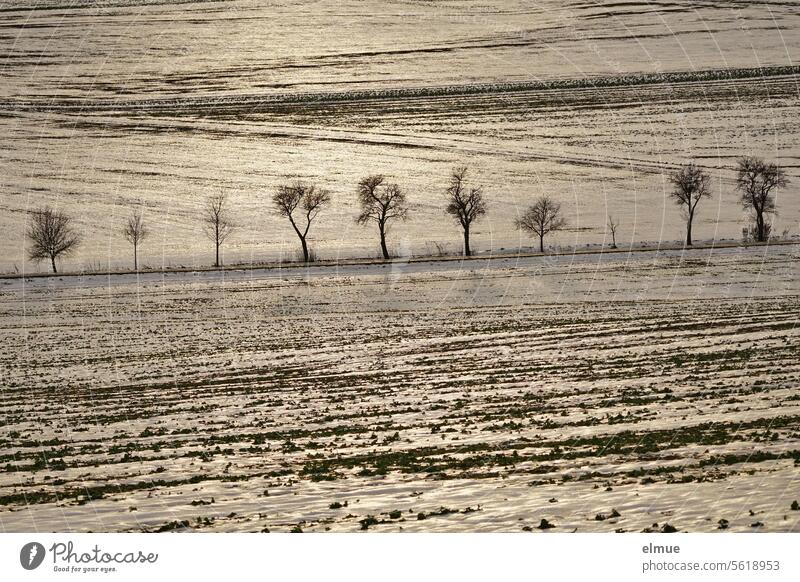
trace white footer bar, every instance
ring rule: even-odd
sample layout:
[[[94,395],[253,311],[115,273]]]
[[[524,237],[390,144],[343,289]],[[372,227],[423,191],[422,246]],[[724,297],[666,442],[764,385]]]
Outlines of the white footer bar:
[[[800,534],[542,534],[96,534],[29,534],[0,534],[0,580],[72,580],[99,579],[120,581],[163,580],[250,580],[256,577],[267,580],[378,580],[382,582],[429,580],[445,581],[536,580],[635,580],[658,579],[694,580],[800,580]]]

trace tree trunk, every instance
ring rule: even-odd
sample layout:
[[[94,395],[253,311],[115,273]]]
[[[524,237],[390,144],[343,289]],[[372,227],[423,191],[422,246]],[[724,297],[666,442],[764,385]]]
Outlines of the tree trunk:
[[[388,250],[386,244],[385,236],[385,232],[383,228],[379,228],[380,234],[380,240],[381,248],[384,260],[388,260],[390,258]]]
[[[766,240],[765,231],[765,225],[763,215],[763,213],[757,211],[757,215],[756,219],[757,223],[757,238],[758,242],[763,242]]]
[[[306,240],[304,237],[301,237],[301,241],[303,254],[304,262],[307,263],[309,262],[309,253]]]
[[[544,247],[543,242],[544,238],[544,234],[540,235],[540,253],[544,253]]]
[[[138,249],[138,245],[134,243],[134,268],[137,273],[138,271],[138,252],[137,254]]]
[[[217,215],[214,226],[215,226],[215,267],[220,267],[219,253],[220,243],[220,222],[219,215]]]
[[[56,263],[55,260],[55,255],[51,255],[51,261],[52,269],[53,273],[57,273]]]
[[[471,256],[470,242],[469,237],[469,228],[467,225],[464,229],[464,255],[467,257]]]
[[[686,241],[686,246],[692,246],[692,227],[693,215],[689,214],[687,222]]]

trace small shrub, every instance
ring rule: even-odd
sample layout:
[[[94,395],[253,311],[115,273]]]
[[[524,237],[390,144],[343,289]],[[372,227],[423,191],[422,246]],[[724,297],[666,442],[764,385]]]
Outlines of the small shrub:
[[[368,530],[370,526],[379,524],[378,519],[371,515],[368,515],[367,517],[359,521],[361,525],[361,530]]]

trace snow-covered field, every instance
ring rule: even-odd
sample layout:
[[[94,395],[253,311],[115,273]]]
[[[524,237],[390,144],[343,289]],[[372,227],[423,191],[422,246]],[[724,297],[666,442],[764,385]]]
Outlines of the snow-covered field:
[[[690,531],[799,531],[800,513],[790,507],[800,496],[800,272],[799,246],[608,254],[290,269],[0,280],[0,422],[0,531],[151,531],[188,528],[204,531],[536,531],[544,518],[555,532],[671,530]]]
[[[733,187],[737,157],[754,154],[780,163],[793,183],[778,193],[772,233],[789,242],[800,231],[800,10],[790,1],[509,0],[383,1],[0,0],[0,274],[44,269],[26,260],[26,211],[49,204],[72,215],[84,241],[60,266],[75,273],[129,268],[132,254],[120,231],[131,208],[142,207],[151,234],[139,250],[142,273],[0,279],[0,531],[539,531],[696,531],[800,531],[800,493],[800,246],[652,251],[683,238],[684,220],[670,197],[669,173],[691,159],[712,174],[713,195],[699,206],[693,227],[697,242],[737,241],[748,218]],[[299,178],[332,190],[333,200],[311,231],[315,254],[340,266],[155,272],[162,267],[208,267],[213,247],[203,235],[199,215],[208,195],[227,192],[237,229],[222,249],[227,264],[294,260],[299,246],[287,222],[271,213],[270,197],[279,184]],[[376,232],[356,225],[355,185],[362,176],[384,173],[408,192],[411,220],[390,226],[390,250],[403,259],[387,264],[347,263],[347,258],[377,256]],[[475,260],[428,260],[432,254],[458,254],[461,232],[443,213],[448,173],[457,164],[469,164],[471,184],[483,184],[490,212],[472,231]],[[548,247],[582,254],[504,257],[532,244],[513,227],[522,209],[543,193],[561,202],[568,228],[547,238]],[[608,215],[618,218],[618,254],[594,252],[609,246]]]
[[[49,203],[73,214],[85,238],[81,249],[62,266],[72,271],[129,266],[132,252],[119,231],[132,206],[143,203],[152,234],[139,253],[142,263],[151,267],[211,264],[213,248],[203,236],[198,215],[206,197],[224,190],[230,195],[239,228],[224,247],[227,263],[295,258],[298,248],[289,224],[271,213],[269,198],[280,183],[301,178],[331,189],[334,201],[312,230],[313,247],[322,258],[378,255],[376,233],[356,225],[355,184],[367,173],[385,173],[405,187],[413,206],[409,221],[392,228],[390,245],[397,255],[428,254],[438,244],[459,251],[459,229],[444,217],[442,197],[452,166],[470,164],[474,180],[485,187],[490,212],[472,233],[476,251],[511,249],[531,244],[514,229],[514,219],[537,195],[548,193],[562,203],[569,225],[551,241],[562,247],[580,247],[607,239],[606,216],[620,219],[620,241],[676,241],[684,234],[681,214],[669,198],[668,172],[692,158],[713,174],[713,196],[699,207],[694,230],[699,239],[739,239],[746,219],[733,188],[735,159],[749,153],[777,161],[800,183],[800,75],[800,14],[796,2],[557,0],[426,1],[206,2],[123,0],[0,2],[0,272],[35,270],[25,259],[24,211]],[[775,232],[799,233],[800,203],[795,186],[779,193]],[[643,74],[699,74],[697,81],[639,84]],[[570,88],[507,91],[509,85],[566,82]],[[730,78],[704,78],[698,71],[729,71]],[[457,87],[483,86],[481,93],[458,94]],[[607,79],[621,76],[628,81],[608,86]],[[292,100],[311,92],[320,99]]]

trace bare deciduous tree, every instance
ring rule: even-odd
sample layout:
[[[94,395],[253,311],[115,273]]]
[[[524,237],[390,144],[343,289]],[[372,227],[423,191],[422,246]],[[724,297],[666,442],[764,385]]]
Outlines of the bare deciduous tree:
[[[561,229],[567,223],[561,214],[560,204],[551,199],[549,196],[541,196],[525,212],[516,222],[517,227],[531,234],[539,237],[540,247],[540,252],[544,253],[544,237],[549,233]]]
[[[357,194],[361,211],[356,220],[358,224],[365,224],[373,220],[378,226],[382,254],[384,259],[391,258],[386,244],[386,233],[388,222],[395,219],[406,220],[408,213],[406,196],[397,184],[384,184],[385,177],[381,175],[372,175],[361,179],[358,185]]]
[[[737,188],[741,193],[741,201],[744,208],[752,208],[755,214],[755,232],[758,242],[765,242],[769,235],[769,228],[765,221],[765,214],[776,212],[775,205],[774,190],[787,186],[789,182],[783,170],[773,163],[768,163],[761,159],[753,157],[745,157],[738,161]]]
[[[618,220],[612,216],[607,216],[607,222],[608,228],[612,236],[612,242],[611,249],[617,249],[616,240],[616,234],[619,224]]]
[[[692,225],[696,207],[702,199],[711,196],[709,185],[709,176],[704,170],[692,163],[682,167],[669,178],[674,188],[671,195],[679,206],[683,207],[686,214],[686,246],[692,246]]]
[[[129,217],[126,224],[123,229],[123,234],[127,241],[133,245],[134,253],[134,269],[138,272],[138,247],[140,243],[146,239],[149,234],[149,230],[143,220],[141,213],[134,210]]]
[[[211,239],[215,246],[215,261],[214,266],[219,268],[222,264],[220,258],[220,249],[225,240],[230,236],[235,229],[235,227],[229,216],[228,199],[226,194],[224,192],[208,197],[206,205],[204,209],[203,219],[207,236]]]
[[[273,197],[273,202],[278,214],[289,219],[290,223],[301,241],[304,262],[309,262],[309,251],[307,243],[307,236],[313,221],[324,206],[330,202],[331,198],[329,191],[317,188],[313,185],[308,185],[297,182],[291,185],[281,185]],[[305,224],[299,224],[299,220],[295,218],[295,213],[298,209],[303,216]]]
[[[53,273],[57,273],[56,260],[60,255],[69,255],[81,242],[80,236],[72,227],[72,219],[63,212],[53,210],[49,207],[31,211],[31,219],[26,234],[31,243],[31,247],[28,252],[29,258],[37,262],[46,259],[50,259]]]
[[[451,174],[450,183],[446,191],[447,199],[447,205],[445,211],[456,219],[460,224],[463,230],[464,242],[464,256],[471,256],[470,239],[470,229],[473,222],[486,214],[487,210],[482,191],[482,187],[466,187],[465,181],[468,169],[465,165],[454,169]]]

